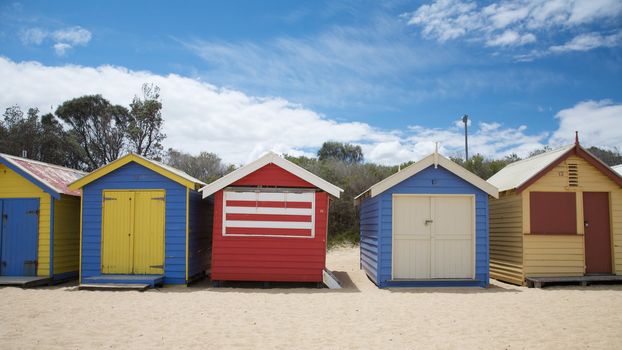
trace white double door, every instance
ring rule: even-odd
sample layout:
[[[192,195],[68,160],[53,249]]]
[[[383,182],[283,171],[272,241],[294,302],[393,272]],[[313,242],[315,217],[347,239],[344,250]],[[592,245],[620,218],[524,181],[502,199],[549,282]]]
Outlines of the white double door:
[[[474,277],[474,265],[475,257],[474,234],[475,205],[473,196],[461,196],[437,195],[433,196],[415,195],[393,195],[393,279],[470,279]]]

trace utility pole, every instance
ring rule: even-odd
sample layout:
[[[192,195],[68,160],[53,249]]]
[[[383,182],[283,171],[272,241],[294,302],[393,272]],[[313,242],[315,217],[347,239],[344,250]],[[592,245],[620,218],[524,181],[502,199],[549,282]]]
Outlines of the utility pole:
[[[467,133],[468,127],[468,115],[465,114],[462,119],[463,124],[464,122],[465,134],[465,155],[466,161],[467,163],[469,159],[468,154],[468,131]]]

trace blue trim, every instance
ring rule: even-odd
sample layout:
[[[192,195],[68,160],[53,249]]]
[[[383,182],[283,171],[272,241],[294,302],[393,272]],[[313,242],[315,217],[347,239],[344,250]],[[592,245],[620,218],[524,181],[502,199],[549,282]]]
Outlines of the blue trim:
[[[4,158],[5,157],[0,156],[0,162],[23,177],[27,179],[31,182],[35,184],[39,187],[44,191],[49,194],[55,199],[60,199],[60,194],[44,183],[38,180],[18,167],[13,164],[9,161]]]
[[[55,214],[54,216],[55,199],[51,197],[50,206],[50,232],[49,243],[50,247],[49,260],[49,276],[54,276],[54,224],[55,220],[54,219]]]

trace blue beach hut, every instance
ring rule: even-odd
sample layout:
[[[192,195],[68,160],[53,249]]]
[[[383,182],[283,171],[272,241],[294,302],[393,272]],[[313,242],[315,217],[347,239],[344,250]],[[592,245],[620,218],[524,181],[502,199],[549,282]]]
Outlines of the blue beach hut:
[[[475,286],[486,287],[489,282],[489,249],[488,196],[498,198],[498,189],[437,152],[374,185],[355,199],[360,211],[360,264],[371,280],[380,287],[451,286]]]
[[[211,202],[202,200],[198,190],[204,183],[179,170],[135,154],[129,154],[96,170],[70,185],[71,189],[82,191],[80,284],[84,286],[104,286],[108,284],[134,284],[146,286],[165,284],[185,284],[196,278],[204,275],[209,266],[211,234]]]

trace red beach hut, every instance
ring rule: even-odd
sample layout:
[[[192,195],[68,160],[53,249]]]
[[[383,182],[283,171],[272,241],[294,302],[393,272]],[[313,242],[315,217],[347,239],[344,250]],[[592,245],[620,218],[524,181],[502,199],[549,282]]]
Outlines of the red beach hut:
[[[213,182],[200,190],[204,199],[213,196],[214,204],[211,275],[212,281],[316,282],[322,282],[325,265],[329,203],[332,196],[338,198],[343,190],[274,153],[268,153],[257,160]]]

